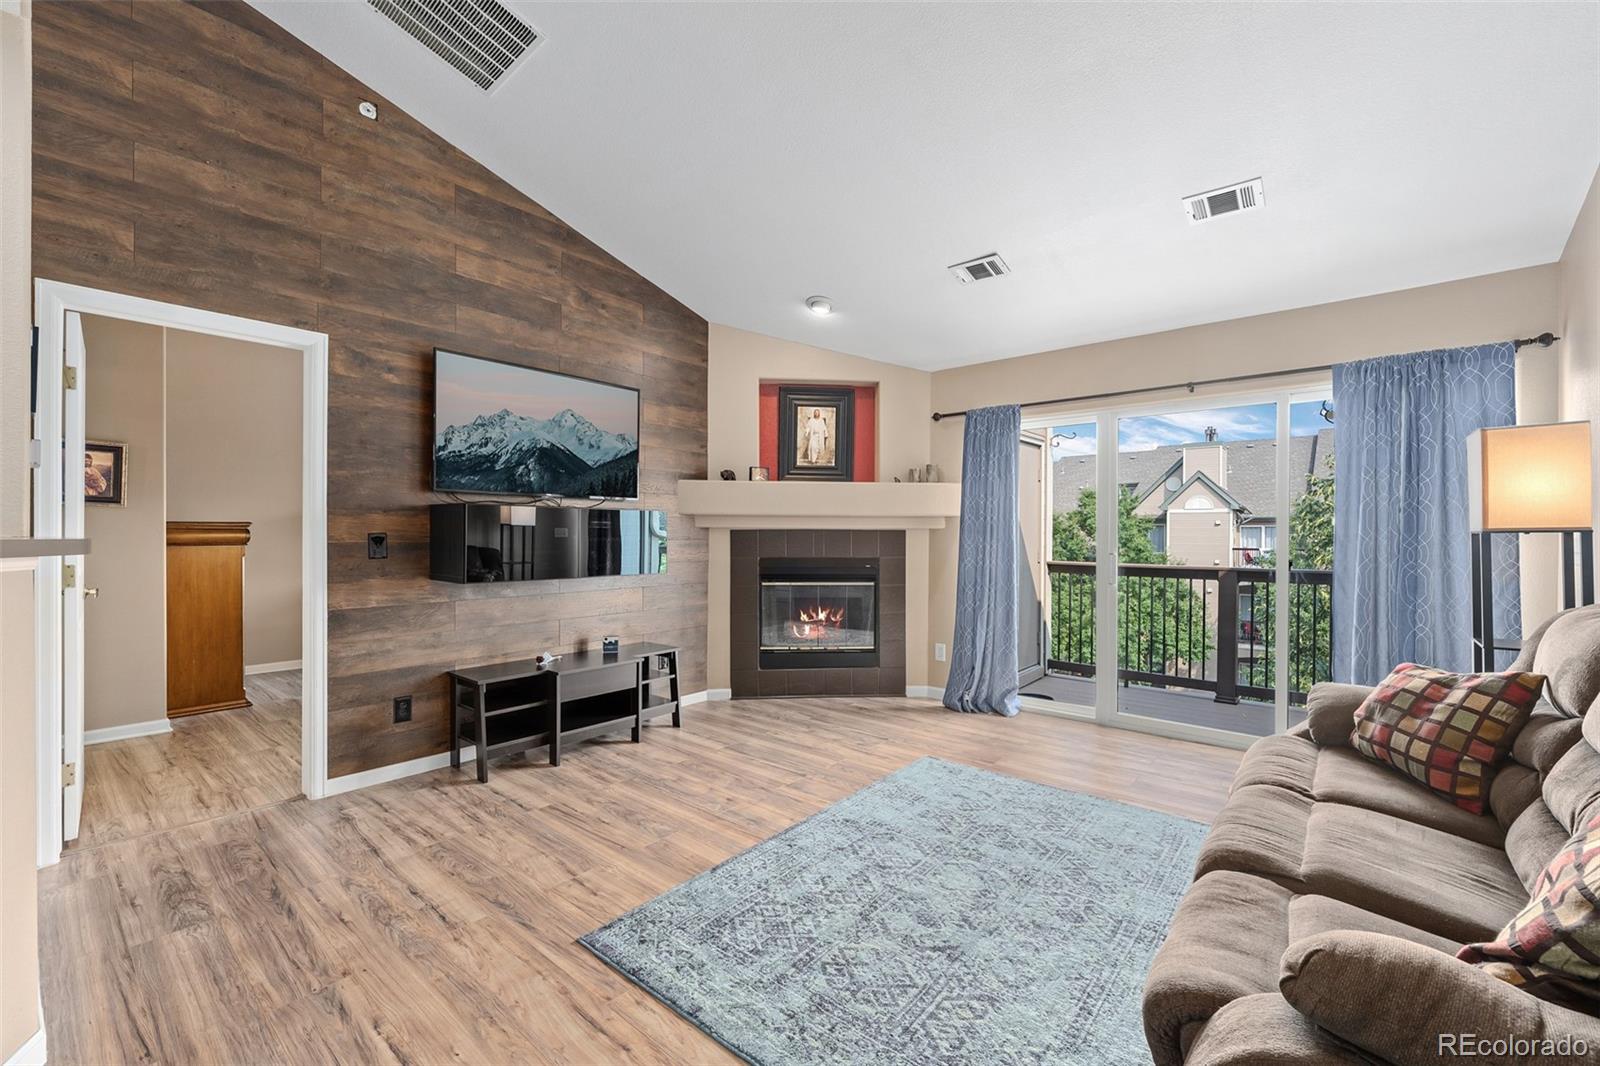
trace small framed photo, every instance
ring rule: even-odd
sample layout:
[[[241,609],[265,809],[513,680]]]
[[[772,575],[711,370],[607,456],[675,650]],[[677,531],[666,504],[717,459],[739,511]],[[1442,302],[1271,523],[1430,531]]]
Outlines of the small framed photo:
[[[855,390],[849,387],[783,386],[779,390],[779,479],[850,481],[853,476],[853,409]]]
[[[126,506],[127,447],[124,443],[88,441],[86,445],[84,460],[84,498],[86,503]]]
[[[749,468],[749,480],[754,481],[766,481],[771,480],[769,469],[763,466],[753,466]]]

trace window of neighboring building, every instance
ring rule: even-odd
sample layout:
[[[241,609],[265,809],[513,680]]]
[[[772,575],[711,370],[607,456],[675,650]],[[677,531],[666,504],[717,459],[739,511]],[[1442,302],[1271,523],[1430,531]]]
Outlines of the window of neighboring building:
[[[1165,552],[1167,539],[1165,522],[1155,522],[1149,529],[1149,539],[1154,549],[1158,552]]]
[[[1241,527],[1240,532],[1240,547],[1269,551],[1274,550],[1276,545],[1276,524],[1252,524]]]
[[[1207,510],[1215,508],[1213,501],[1208,497],[1204,496],[1195,496],[1186,502],[1184,506],[1186,510]]]

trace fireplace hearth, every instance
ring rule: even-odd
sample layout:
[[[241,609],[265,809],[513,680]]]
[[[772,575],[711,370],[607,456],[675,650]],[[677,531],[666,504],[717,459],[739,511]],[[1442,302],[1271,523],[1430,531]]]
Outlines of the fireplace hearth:
[[[759,666],[763,669],[810,669],[878,666],[878,560],[764,558],[760,560],[758,627]]]

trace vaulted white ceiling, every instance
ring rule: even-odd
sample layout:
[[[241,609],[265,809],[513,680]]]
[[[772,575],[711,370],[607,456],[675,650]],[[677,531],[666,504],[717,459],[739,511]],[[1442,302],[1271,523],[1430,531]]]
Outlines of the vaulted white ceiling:
[[[910,366],[938,368],[1474,276],[1557,259],[1600,158],[1600,7],[1592,3],[1194,4],[551,4],[507,2],[546,39],[488,95],[366,5],[255,0],[266,14],[709,320]],[[1258,175],[1265,180],[1265,209],[1193,227],[1181,210],[1180,197]],[[1015,273],[963,287],[945,266],[996,250]],[[830,296],[838,314],[819,320],[802,306],[812,293]]]

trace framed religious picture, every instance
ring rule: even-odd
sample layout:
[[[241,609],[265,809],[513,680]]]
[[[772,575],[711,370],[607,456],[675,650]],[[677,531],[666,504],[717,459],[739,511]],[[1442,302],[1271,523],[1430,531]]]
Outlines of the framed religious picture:
[[[853,409],[855,390],[849,387],[797,386],[779,387],[779,440],[778,479],[850,481],[853,476]]]
[[[126,506],[127,446],[122,443],[88,441],[86,445],[84,460],[84,502]]]

